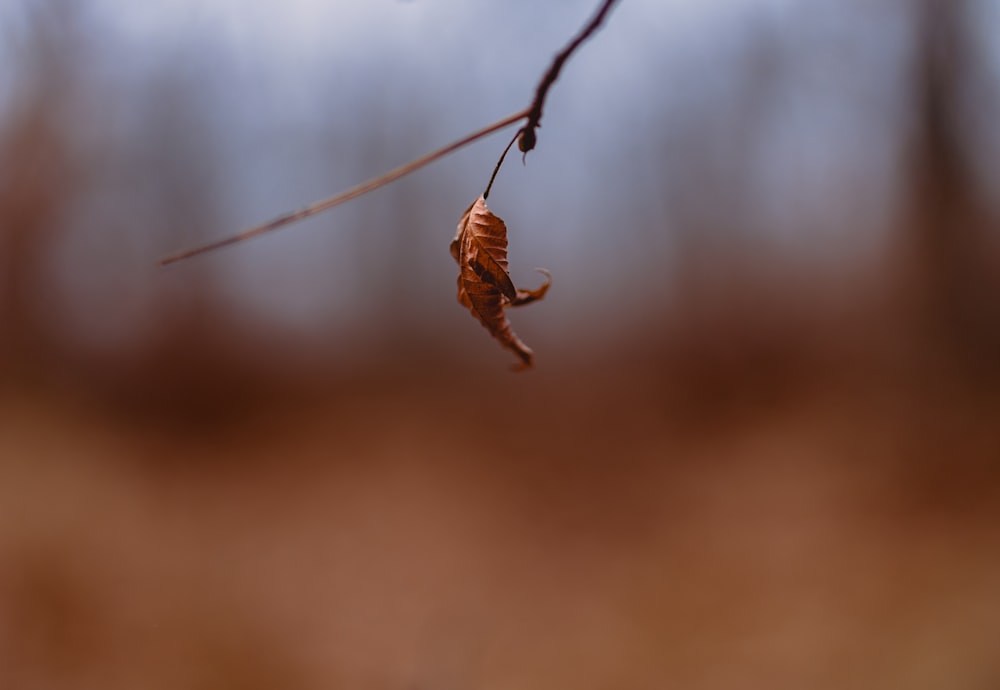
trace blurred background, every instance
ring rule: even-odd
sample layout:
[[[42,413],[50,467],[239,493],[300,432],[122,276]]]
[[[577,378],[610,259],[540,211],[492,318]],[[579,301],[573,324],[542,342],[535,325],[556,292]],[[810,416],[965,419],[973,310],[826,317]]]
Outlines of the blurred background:
[[[514,329],[536,352],[536,369],[524,374],[455,299],[456,267],[447,250],[460,214],[482,190],[510,132],[499,133],[355,202],[248,243],[160,270],[158,257],[238,231],[364,180],[527,106],[549,61],[597,7],[595,0],[367,0],[198,1],[4,0],[0,15],[0,688],[658,688],[995,688],[1000,677],[1000,155],[1000,2],[989,0],[625,0],[567,65],[547,101],[538,149],[502,169],[489,204],[508,224],[513,280],[534,288],[542,265],[555,277],[547,300],[509,313]]]

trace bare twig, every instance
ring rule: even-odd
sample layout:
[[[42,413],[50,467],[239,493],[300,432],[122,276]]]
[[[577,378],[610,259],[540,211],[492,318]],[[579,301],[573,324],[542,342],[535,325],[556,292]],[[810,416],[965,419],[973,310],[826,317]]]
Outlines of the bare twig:
[[[540,125],[544,103],[549,89],[558,77],[563,65],[575,50],[599,28],[612,6],[618,0],[602,0],[602,4],[592,19],[580,32],[555,58],[536,89],[536,94],[531,106],[483,128],[457,141],[396,168],[384,174],[335,195],[246,230],[238,234],[162,258],[158,264],[164,266],[261,235],[302,219],[309,217],[375,190],[425,166],[487,135],[523,120],[528,119],[507,147],[499,160],[484,194],[484,199],[488,194],[498,171],[512,143],[516,140],[520,151],[526,153],[534,148],[536,143],[536,130]]]
[[[323,200],[316,202],[298,210],[283,215],[263,224],[255,226],[238,234],[162,258],[158,264],[165,266],[198,255],[261,235],[291,223],[311,216],[377,189],[421,168],[479,139],[518,122],[528,116],[528,109],[513,114],[448,145],[396,168],[384,174]]]
[[[538,84],[533,102],[529,110],[528,121],[520,131],[518,139],[518,148],[522,153],[526,153],[534,148],[536,143],[536,130],[540,125],[544,103],[549,89],[558,77],[563,65],[573,52],[599,28],[612,6],[618,0],[603,0],[602,4],[592,19],[580,32],[561,52],[557,54],[548,70]]]

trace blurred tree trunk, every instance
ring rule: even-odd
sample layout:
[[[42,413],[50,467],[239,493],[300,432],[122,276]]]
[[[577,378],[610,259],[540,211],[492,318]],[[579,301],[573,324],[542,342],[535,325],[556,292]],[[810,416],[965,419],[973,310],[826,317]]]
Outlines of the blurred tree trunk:
[[[29,8],[27,39],[8,48],[10,73],[19,75],[11,100],[0,114],[0,159],[5,163],[0,170],[0,363],[0,383],[34,381],[45,376],[48,362],[55,356],[53,339],[45,321],[51,319],[50,306],[46,304],[45,279],[50,267],[46,265],[52,243],[56,241],[62,213],[79,180],[68,135],[64,130],[64,116],[72,107],[72,94],[79,75],[74,71],[76,17],[69,3],[40,4]]]
[[[918,44],[913,74],[914,131],[909,158],[910,214],[904,221],[906,236],[903,241],[909,244],[909,279],[906,286],[916,333],[932,356],[943,357],[963,375],[984,383],[1000,375],[1000,318],[991,278],[997,263],[988,235],[990,219],[984,200],[977,194],[974,176],[966,150],[970,139],[963,139],[961,127],[963,107],[968,107],[974,55],[969,29],[971,3],[966,0],[923,0],[915,6]]]
[[[3,160],[15,162],[0,181],[0,325],[2,332],[0,348],[4,361],[13,370],[4,376],[24,377],[35,362],[41,359],[48,345],[42,322],[44,309],[41,304],[44,266],[56,214],[61,207],[57,199],[65,189],[66,176],[63,147],[44,117],[35,112],[14,125],[0,141],[0,156]]]

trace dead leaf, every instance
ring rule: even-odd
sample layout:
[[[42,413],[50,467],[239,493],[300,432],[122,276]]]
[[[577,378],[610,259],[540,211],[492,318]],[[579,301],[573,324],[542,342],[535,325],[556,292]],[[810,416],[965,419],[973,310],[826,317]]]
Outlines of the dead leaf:
[[[517,369],[530,368],[533,364],[533,351],[513,333],[504,311],[507,306],[520,306],[543,298],[551,283],[551,277],[547,270],[537,269],[546,276],[546,281],[536,290],[522,290],[515,287],[508,273],[507,246],[507,231],[505,223],[488,209],[484,198],[480,196],[464,213],[459,222],[456,235],[450,246],[451,253],[460,266],[458,281],[458,298],[502,345],[515,353],[522,360]]]

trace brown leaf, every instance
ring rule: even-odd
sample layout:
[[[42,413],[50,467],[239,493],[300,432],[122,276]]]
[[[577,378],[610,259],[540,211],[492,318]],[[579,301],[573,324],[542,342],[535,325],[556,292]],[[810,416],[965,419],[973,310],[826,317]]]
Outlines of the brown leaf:
[[[530,368],[533,363],[533,352],[513,332],[504,312],[506,306],[520,306],[543,298],[552,282],[549,272],[538,268],[546,277],[545,283],[535,290],[516,289],[508,273],[507,248],[507,231],[505,223],[488,209],[484,198],[480,196],[464,213],[459,222],[456,235],[450,246],[451,253],[460,266],[458,281],[458,298],[502,345],[515,353],[521,360],[519,369]]]

